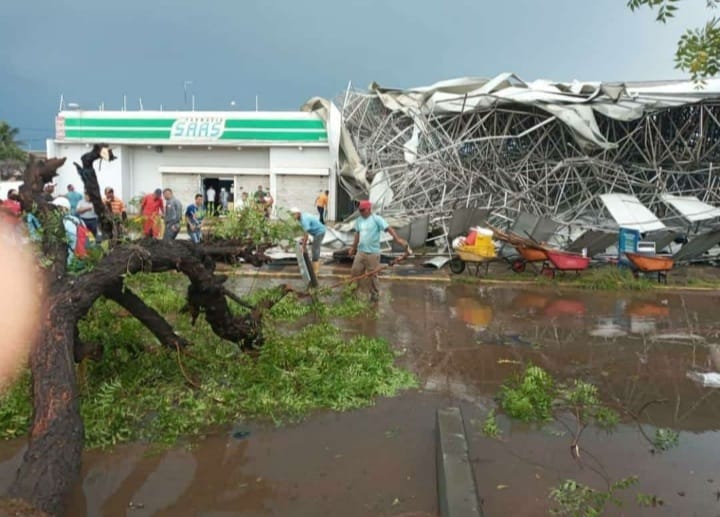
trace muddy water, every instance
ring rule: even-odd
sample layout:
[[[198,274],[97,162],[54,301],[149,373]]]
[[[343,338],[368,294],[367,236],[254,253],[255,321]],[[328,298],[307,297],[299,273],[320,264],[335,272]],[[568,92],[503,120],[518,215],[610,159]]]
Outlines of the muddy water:
[[[278,429],[250,423],[238,423],[231,429],[219,431],[194,446],[151,455],[143,446],[123,447],[111,452],[90,452],[85,455],[83,481],[73,496],[71,515],[109,516],[352,515],[436,515],[434,417],[436,408],[459,403],[465,415],[472,463],[487,515],[546,515],[550,507],[548,489],[568,477],[602,489],[606,480],[637,475],[641,480],[620,509],[611,509],[607,515],[720,516],[720,399],[717,391],[687,378],[688,371],[720,371],[720,322],[715,321],[720,296],[713,294],[633,293],[629,294],[542,290],[399,282],[386,283],[377,316],[349,323],[349,329],[387,337],[402,354],[400,361],[418,373],[422,389],[379,402],[374,407],[342,414],[320,412],[298,425]],[[606,398],[635,409],[654,399],[668,402],[651,405],[642,417],[643,432],[652,437],[656,426],[680,430],[680,446],[664,454],[654,454],[632,421],[610,435],[590,429],[583,436],[580,463],[570,456],[568,431],[560,425],[540,430],[501,419],[502,441],[482,437],[480,423],[500,384],[528,360],[563,378],[579,377],[597,384]],[[22,452],[20,443],[0,443],[0,491],[9,483]],[[658,495],[665,503],[659,508],[640,510],[633,501],[636,491]],[[235,287],[240,293],[258,285],[239,279]]]

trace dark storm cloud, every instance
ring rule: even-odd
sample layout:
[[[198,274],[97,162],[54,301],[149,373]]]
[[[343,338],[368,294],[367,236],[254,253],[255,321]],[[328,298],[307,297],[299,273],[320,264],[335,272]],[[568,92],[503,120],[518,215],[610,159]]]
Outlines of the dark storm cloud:
[[[311,96],[336,96],[351,82],[361,88],[374,80],[384,85],[406,87],[458,76],[491,76],[510,70],[527,79],[590,80],[652,79],[678,77],[671,61],[675,43],[683,27],[702,24],[708,14],[700,2],[683,4],[680,18],[669,26],[656,25],[650,12],[629,13],[623,0],[497,0],[447,0],[443,2],[424,0],[313,0],[302,2],[287,0],[125,0],[117,3],[94,0],[27,0],[4,5],[0,25],[0,117],[21,128],[25,140],[38,140],[50,133],[60,94],[90,110],[105,102],[106,109],[119,109],[126,93],[129,108],[136,109],[141,96],[146,108],[184,108],[183,82],[189,80],[200,109],[227,109],[234,100],[238,109],[254,109],[256,93],[263,109],[295,109]]]

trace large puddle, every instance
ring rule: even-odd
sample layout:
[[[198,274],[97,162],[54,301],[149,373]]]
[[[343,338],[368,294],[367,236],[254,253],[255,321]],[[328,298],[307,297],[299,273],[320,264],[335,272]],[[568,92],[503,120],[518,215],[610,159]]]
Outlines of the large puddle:
[[[399,360],[419,374],[422,389],[355,412],[316,414],[300,424],[282,428],[245,423],[216,433],[192,447],[152,454],[141,445],[122,447],[110,452],[89,452],[84,459],[83,482],[74,495],[70,516],[388,515],[436,515],[435,462],[435,409],[458,403],[465,414],[472,462],[487,516],[535,516],[549,513],[548,489],[568,477],[601,489],[606,481],[637,474],[641,482],[629,491],[622,508],[610,508],[606,515],[720,515],[720,401],[717,390],[688,377],[688,372],[720,371],[720,323],[715,321],[720,299],[716,294],[623,293],[480,287],[473,285],[385,282],[377,317],[351,323],[357,331],[386,337],[403,354]],[[570,455],[571,438],[561,426],[537,429],[499,418],[503,433],[501,440],[490,440],[480,433],[480,424],[500,384],[523,364],[531,361],[563,379],[580,378],[599,385],[604,398],[636,410],[651,399],[667,401],[649,406],[642,416],[643,431],[651,437],[658,426],[680,430],[679,446],[662,454],[654,454],[634,423],[627,421],[612,435],[589,429],[583,437],[580,463]],[[20,443],[0,443],[0,493],[10,481],[21,456]],[[637,491],[659,496],[664,503],[655,509],[640,509],[634,501]],[[235,286],[241,293],[255,284],[241,278]]]

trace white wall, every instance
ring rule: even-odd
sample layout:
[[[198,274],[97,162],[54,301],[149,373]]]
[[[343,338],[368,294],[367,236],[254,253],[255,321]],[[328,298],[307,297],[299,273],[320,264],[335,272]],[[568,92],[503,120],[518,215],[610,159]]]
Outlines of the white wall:
[[[330,160],[329,149],[322,147],[303,147],[278,147],[270,149],[270,168],[275,172],[281,172],[277,170],[286,168],[295,169],[323,169],[327,170],[330,166]]]
[[[135,195],[149,192],[161,186],[162,182],[161,169],[169,170],[175,167],[184,172],[195,168],[194,173],[203,173],[203,169],[212,168],[217,168],[255,170],[259,173],[267,173],[269,166],[269,154],[267,149],[261,148],[244,148],[240,151],[236,148],[214,148],[210,149],[186,148],[179,149],[175,146],[164,146],[163,152],[157,153],[154,148],[140,147],[131,148],[131,159],[130,163],[131,175],[130,188]]]
[[[270,165],[273,175],[283,175],[306,174],[314,178],[321,171],[328,174],[324,182],[324,189],[330,190],[327,219],[332,220],[336,219],[336,193],[336,181],[331,163],[331,159],[329,149],[325,147],[299,147],[270,148]],[[273,190],[273,194],[277,200],[280,194]],[[272,183],[277,186],[278,182],[276,178]],[[314,206],[312,206],[311,213],[315,212]],[[314,204],[314,196],[310,204]],[[317,183],[312,179],[310,183]],[[318,192],[313,192],[316,197]],[[306,201],[297,201],[301,203]]]
[[[16,181],[0,181],[0,199],[5,200],[7,196],[8,191],[13,189],[17,190],[24,181]]]
[[[163,186],[162,172],[212,175],[229,177],[242,174],[252,176],[253,192],[259,175],[267,177],[261,183],[270,188],[273,195],[277,199],[277,183],[275,175],[329,174],[327,181],[330,192],[329,218],[335,218],[335,181],[330,164],[329,150],[325,147],[303,147],[299,146],[270,148],[252,147],[194,147],[162,146],[162,152],[156,152],[157,147],[113,145],[112,149],[118,159],[112,162],[102,162],[102,169],[97,173],[101,189],[107,186],[113,187],[117,195],[127,203],[134,198]],[[90,149],[88,144],[47,141],[48,155],[68,158],[65,166],[61,168],[59,177],[56,181],[58,194],[66,193],[66,184],[82,185],[72,161],[80,162],[80,156]]]
[[[66,157],[65,165],[58,170],[59,174],[55,179],[56,187],[55,194],[63,194],[67,192],[66,185],[73,184],[79,192],[83,190],[82,183],[73,162],[81,163],[80,157],[91,149],[90,145],[70,143],[56,143],[47,146],[49,157]],[[96,162],[97,175],[101,190],[108,186],[113,188],[117,196],[124,200],[129,200],[129,193],[123,190],[122,178],[123,156],[125,149],[121,146],[112,146],[113,152],[118,158],[112,162]],[[101,170],[97,170],[98,165]]]

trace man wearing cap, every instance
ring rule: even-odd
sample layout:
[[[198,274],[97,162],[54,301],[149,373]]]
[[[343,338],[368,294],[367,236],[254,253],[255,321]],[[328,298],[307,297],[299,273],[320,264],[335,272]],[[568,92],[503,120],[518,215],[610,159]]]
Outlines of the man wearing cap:
[[[162,190],[158,188],[154,192],[143,197],[141,204],[141,212],[144,221],[143,226],[143,234],[147,237],[161,238],[160,231],[158,227],[158,223],[161,217],[164,213],[163,204]]]
[[[319,262],[321,245],[325,236],[326,228],[317,217],[307,213],[303,213],[296,207],[290,209],[291,214],[300,224],[304,231],[302,242],[302,250],[303,254],[306,252],[307,244],[310,234],[313,238],[312,247],[312,266],[316,276],[319,274]]]
[[[54,193],[55,186],[53,183],[49,183],[44,186],[43,194],[43,198],[48,202],[52,202],[55,198]]]
[[[349,254],[355,257],[350,274],[354,278],[379,269],[380,265],[380,242],[383,232],[388,232],[399,245],[407,248],[408,243],[398,235],[394,229],[390,227],[384,219],[378,215],[372,214],[372,206],[370,200],[362,200],[359,205],[360,217],[356,220],[354,241]],[[372,301],[377,301],[379,296],[379,289],[377,275],[371,275],[370,280],[370,296]]]
[[[124,202],[116,196],[112,187],[106,187],[104,191],[105,195],[104,202],[107,208],[113,216],[116,216],[124,220],[127,218],[126,213]]]

